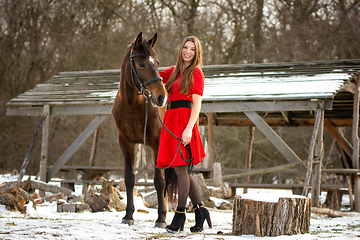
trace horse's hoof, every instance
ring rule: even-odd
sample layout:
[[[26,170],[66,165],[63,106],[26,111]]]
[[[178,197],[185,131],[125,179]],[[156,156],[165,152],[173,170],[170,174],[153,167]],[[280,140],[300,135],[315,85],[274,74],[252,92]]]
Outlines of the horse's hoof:
[[[134,225],[134,220],[122,219],[122,224],[128,224],[130,226]]]
[[[164,228],[165,229],[167,225],[166,222],[155,222],[155,227],[158,228]]]

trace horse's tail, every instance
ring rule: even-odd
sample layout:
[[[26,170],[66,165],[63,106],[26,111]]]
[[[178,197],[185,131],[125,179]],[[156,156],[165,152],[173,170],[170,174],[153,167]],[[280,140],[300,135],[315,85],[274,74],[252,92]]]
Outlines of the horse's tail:
[[[177,189],[177,177],[174,168],[167,168],[169,169],[165,169],[165,189],[164,194],[166,198],[166,194],[168,195],[168,199],[170,202],[174,202],[176,201]]]

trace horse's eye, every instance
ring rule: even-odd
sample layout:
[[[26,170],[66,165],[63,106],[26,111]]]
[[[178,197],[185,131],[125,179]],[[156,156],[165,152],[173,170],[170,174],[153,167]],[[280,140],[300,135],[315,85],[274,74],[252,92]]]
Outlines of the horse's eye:
[[[141,63],[137,65],[141,68],[144,68],[146,66],[142,63]]]

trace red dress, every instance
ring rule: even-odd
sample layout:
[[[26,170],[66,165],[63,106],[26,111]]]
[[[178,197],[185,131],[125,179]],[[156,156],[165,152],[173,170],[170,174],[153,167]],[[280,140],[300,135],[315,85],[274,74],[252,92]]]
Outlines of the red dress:
[[[164,168],[187,165],[190,163],[183,160],[180,154],[180,148],[178,151],[175,158],[176,149],[180,141],[175,138],[162,127],[157,161],[157,167]],[[163,122],[168,129],[177,137],[181,138],[190,118],[191,113],[191,109],[183,107],[172,109],[166,111]],[[171,88],[172,93],[168,97],[168,101],[183,100],[188,100],[193,102],[192,95],[193,94],[203,95],[204,83],[204,77],[203,73],[199,68],[195,68],[194,75],[194,83],[187,95],[180,94],[180,73]],[[192,136],[190,144],[191,152],[194,159],[192,163],[196,166],[205,156],[205,154],[198,127],[196,122],[192,130]],[[169,79],[175,67],[174,66],[160,72],[160,76],[163,78],[163,82],[166,83]],[[189,159],[186,149],[183,144],[180,144],[184,159]]]

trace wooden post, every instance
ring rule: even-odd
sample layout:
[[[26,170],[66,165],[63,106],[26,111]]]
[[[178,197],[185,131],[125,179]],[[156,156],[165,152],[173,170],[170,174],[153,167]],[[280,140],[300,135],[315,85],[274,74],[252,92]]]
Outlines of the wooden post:
[[[91,153],[89,160],[89,167],[95,166],[94,165],[94,163],[97,150],[98,140],[100,128],[101,125],[95,130],[94,135],[93,142],[92,146]],[[82,193],[85,195],[87,192],[89,187],[89,183],[83,183],[83,188]],[[87,173],[83,173],[83,176],[87,175],[85,174]],[[82,180],[86,180],[88,179],[84,179]]]
[[[94,166],[94,162],[97,150],[97,149],[99,134],[100,129],[101,125],[95,130],[94,135],[92,147],[91,153],[89,161],[89,167]]]
[[[26,171],[26,168],[29,162],[33,148],[34,148],[36,138],[38,134],[38,132],[44,120],[45,120],[47,116],[48,115],[42,114],[39,122],[37,126],[36,127],[32,140],[30,146],[23,163],[21,167],[19,172],[18,183],[20,183],[21,182],[24,175]]]
[[[353,156],[352,154],[353,168],[355,169],[359,169],[359,136],[358,132],[359,124],[359,98],[360,92],[359,94],[360,82],[359,80],[360,76],[360,70],[357,75],[357,77],[355,74],[354,78],[356,82],[356,88],[354,97],[353,116],[352,132],[353,148]],[[360,212],[360,178],[358,175],[354,175],[354,195],[355,211]]]
[[[208,113],[208,134],[209,158],[208,166],[213,166],[214,160],[214,145],[213,128],[213,113]],[[209,177],[211,177],[212,174],[211,173]]]
[[[216,161],[213,165],[214,173],[214,185],[215,187],[219,187],[222,186],[223,182],[222,172],[221,163],[217,162]]]
[[[203,158],[203,161],[197,165],[196,166],[195,168],[211,168],[208,163],[209,161],[209,157],[208,142],[207,137],[205,135],[205,126],[199,126],[199,130],[201,137],[201,139],[203,144],[204,150],[206,154],[205,158]],[[209,177],[204,175],[205,178],[207,178]],[[206,172],[202,173],[208,175],[208,173],[204,173]]]
[[[255,127],[250,127],[249,129],[248,140],[247,149],[246,160],[245,169],[246,169],[250,170],[251,168],[252,149],[254,137]],[[246,176],[244,180],[244,183],[249,183],[250,181],[250,176]],[[247,193],[247,188],[244,188],[243,193]]]
[[[308,162],[307,171],[302,194],[303,196],[307,196],[308,187],[309,185],[312,173],[313,161],[314,155],[314,151],[319,130],[321,116],[321,112],[320,109],[317,109],[316,113],[316,117],[315,121],[314,128],[311,140],[309,145],[309,149]]]
[[[351,179],[351,175],[346,175],[346,180],[348,184],[348,188],[349,202],[351,210],[354,210],[353,191],[352,183]],[[347,161],[347,157],[344,150],[339,143],[338,150],[340,154],[344,164],[345,168],[350,168],[349,164]],[[345,139],[345,129],[344,127],[340,127],[339,129],[339,133],[341,136],[341,137]],[[351,146],[351,153],[352,154],[348,155],[352,157],[353,148]]]
[[[318,133],[316,146],[314,155],[314,175],[312,183],[311,194],[311,206],[314,207],[319,207],[320,203],[321,185],[321,175],[322,165],[324,157],[323,135],[324,129],[324,110],[325,109],[321,108],[321,115]]]
[[[40,180],[44,182],[48,181],[47,180],[47,171],[48,151],[48,144],[49,136],[50,116],[50,105],[44,105],[44,110],[43,114],[47,116],[44,121],[42,131],[42,139],[41,150],[40,169]],[[39,191],[40,196],[43,197],[46,193],[43,191]]]

